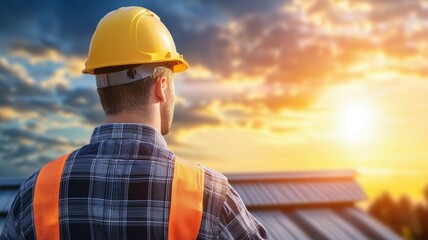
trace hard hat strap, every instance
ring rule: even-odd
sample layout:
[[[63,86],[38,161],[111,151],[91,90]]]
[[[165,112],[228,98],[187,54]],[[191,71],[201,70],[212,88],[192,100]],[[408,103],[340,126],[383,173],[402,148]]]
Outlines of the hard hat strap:
[[[126,69],[124,70],[111,73],[99,74],[96,75],[96,80],[97,88],[102,88],[115,86],[129,83],[141,80],[150,76],[153,75],[155,69],[153,67],[149,67],[140,65],[141,66],[134,67],[130,69]]]

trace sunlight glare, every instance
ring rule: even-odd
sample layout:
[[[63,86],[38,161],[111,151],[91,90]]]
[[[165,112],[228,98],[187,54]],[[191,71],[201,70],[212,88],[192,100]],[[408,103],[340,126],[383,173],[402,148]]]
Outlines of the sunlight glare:
[[[368,140],[373,127],[373,122],[374,112],[373,105],[367,102],[363,101],[353,101],[343,105],[339,112],[338,120],[339,124],[341,138],[353,142],[358,142]]]

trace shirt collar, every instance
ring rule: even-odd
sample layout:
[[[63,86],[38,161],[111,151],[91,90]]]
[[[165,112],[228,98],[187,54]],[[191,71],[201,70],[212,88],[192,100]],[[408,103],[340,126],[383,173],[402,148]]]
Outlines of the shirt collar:
[[[98,126],[95,128],[91,137],[90,143],[96,142],[109,139],[133,139],[151,143],[158,145],[162,147],[167,148],[166,142],[164,138],[159,131],[147,125],[142,124],[128,123],[110,123]]]

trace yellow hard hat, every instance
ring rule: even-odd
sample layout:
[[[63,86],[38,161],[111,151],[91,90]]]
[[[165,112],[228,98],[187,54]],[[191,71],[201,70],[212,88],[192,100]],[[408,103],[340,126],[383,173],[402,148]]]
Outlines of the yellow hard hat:
[[[188,63],[184,60],[182,55],[177,52],[173,39],[169,31],[156,14],[149,10],[141,7],[123,7],[109,13],[101,19],[92,37],[87,60],[85,64],[85,68],[82,72],[86,74],[94,74],[94,70],[99,68],[128,65],[151,63],[170,63],[173,67],[173,72],[181,72],[185,70],[189,67]]]

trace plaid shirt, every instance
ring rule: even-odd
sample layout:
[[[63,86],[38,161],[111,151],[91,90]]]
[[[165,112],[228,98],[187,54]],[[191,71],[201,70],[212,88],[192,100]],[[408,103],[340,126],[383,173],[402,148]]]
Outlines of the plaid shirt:
[[[167,150],[167,145],[161,134],[151,127],[139,124],[106,124],[95,128],[90,143],[75,151],[68,157],[63,173],[60,188],[59,222],[61,239],[167,239],[172,179],[174,170],[174,154]],[[241,199],[222,174],[204,167],[205,173],[203,213],[198,239],[265,239],[267,234],[265,228],[248,212]],[[36,239],[32,205],[35,183],[38,174],[37,170],[22,184],[9,213],[0,239]]]

